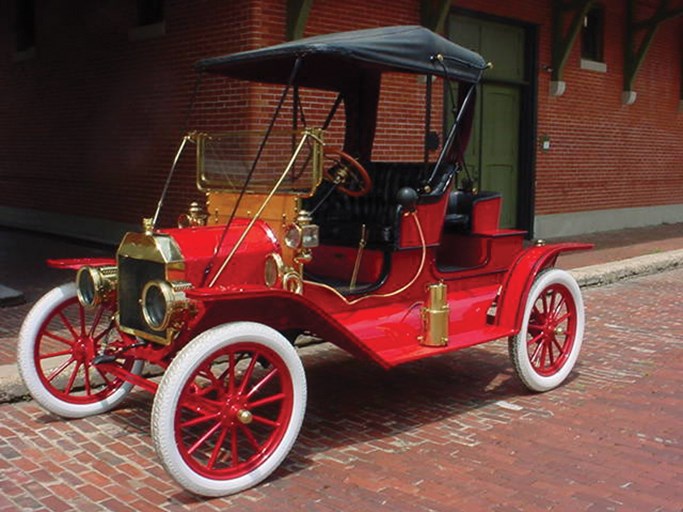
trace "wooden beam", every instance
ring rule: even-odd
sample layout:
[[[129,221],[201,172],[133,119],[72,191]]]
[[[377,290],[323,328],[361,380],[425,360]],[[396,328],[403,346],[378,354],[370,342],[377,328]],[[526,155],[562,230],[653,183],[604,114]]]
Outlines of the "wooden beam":
[[[636,29],[646,28],[653,24],[658,24],[664,21],[683,15],[683,6],[682,8],[674,9],[669,11],[667,10],[663,10],[659,12],[649,19],[637,22],[634,25]]]
[[[303,35],[310,12],[313,0],[287,0],[286,33],[286,39],[291,40],[300,39]]]
[[[426,27],[435,32],[441,33],[445,32],[446,19],[451,6],[451,0],[420,0],[420,6],[421,24]]]
[[[661,0],[655,13],[649,18],[637,20],[636,7],[636,0],[627,0],[626,33],[624,56],[624,74],[623,91],[632,93],[635,79],[659,26],[664,22],[683,15],[683,8],[669,9],[669,0]],[[636,39],[642,34],[639,45]]]
[[[558,82],[562,81],[563,71],[570,53],[574,45],[581,28],[584,19],[591,7],[595,4],[595,0],[575,0],[571,1],[557,0],[552,0],[552,60],[551,64],[552,72],[552,82]],[[568,26],[566,21],[568,16],[572,16]]]

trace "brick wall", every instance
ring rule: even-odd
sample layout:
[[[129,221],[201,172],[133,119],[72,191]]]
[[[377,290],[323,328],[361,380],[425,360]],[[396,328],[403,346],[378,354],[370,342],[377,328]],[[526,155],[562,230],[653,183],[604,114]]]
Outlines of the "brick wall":
[[[543,70],[551,61],[551,3],[543,0],[511,3],[498,2],[492,10],[490,2],[479,0],[460,0],[455,3],[460,7],[539,25],[538,58],[538,105],[537,134],[550,136],[551,151],[536,151],[536,215],[683,203],[683,112],[679,111],[683,55],[683,19],[670,20],[660,26],[635,82],[637,101],[631,106],[621,105],[625,16],[625,2],[618,0],[605,0],[605,51],[606,73],[580,69],[580,43],[574,45],[564,70],[567,92],[561,97],[549,96],[550,73]]]
[[[538,134],[549,134],[554,148],[548,153],[539,153],[537,163],[537,213],[554,213],[683,203],[683,113],[679,111],[682,52],[683,19],[668,21],[661,26],[643,63],[634,85],[638,95],[634,105],[624,106],[621,101],[623,74],[624,2],[606,1],[605,61],[607,65],[607,74],[580,69],[578,44],[572,52],[565,69],[566,93],[561,97],[548,96],[548,75],[543,73],[539,85],[540,104]]]
[[[270,110],[277,93],[260,86],[247,86],[207,75],[186,126],[187,110],[195,83],[194,62],[200,58],[282,42],[285,30],[285,2],[281,0],[208,0],[201,2],[167,1],[163,37],[130,41],[127,33],[135,24],[135,2],[52,2],[37,0],[36,57],[14,63],[9,23],[0,27],[0,76],[0,95],[6,103],[0,122],[0,205],[135,223],[153,212],[166,174],[186,128],[225,130],[250,126],[259,112]],[[633,106],[621,105],[623,53],[624,1],[606,0],[605,74],[580,69],[578,44],[573,48],[564,72],[568,90],[561,98],[548,95],[550,75],[541,68],[550,63],[550,1],[492,2],[481,0],[456,0],[457,7],[539,26],[537,134],[551,137],[551,151],[536,153],[536,214],[682,203],[683,193],[683,113],[679,112],[683,19],[664,22],[656,36],[634,85],[639,97]],[[419,23],[418,0],[382,2],[315,0],[304,35],[396,24]],[[408,123],[421,132],[424,83],[388,80],[387,95],[382,100],[391,112],[380,120],[374,159],[419,159],[422,148],[402,136]],[[187,202],[200,196],[195,190],[191,155],[184,157],[169,196],[164,222],[169,222]],[[0,15],[10,18],[12,2],[0,0]],[[433,124],[440,130],[440,103],[436,103]]]
[[[195,83],[194,62],[202,57],[241,50],[255,45],[254,34],[242,28],[250,26],[249,1],[167,2],[164,37],[130,41],[127,32],[136,25],[135,2],[73,2],[69,4],[36,0],[36,56],[21,62],[12,62],[12,40],[3,24],[0,66],[0,97],[11,100],[7,113],[0,120],[3,143],[0,148],[0,205],[137,223],[141,217],[153,213],[166,174],[185,129],[185,119]],[[215,117],[243,111],[243,89],[233,86],[228,92],[219,79],[207,80],[207,91],[195,112],[209,112]],[[187,196],[197,196],[193,189],[194,175],[179,176],[185,186],[173,186],[169,202],[185,200]],[[0,3],[4,15],[11,12],[11,2]],[[242,96],[236,100],[227,94],[236,89]]]

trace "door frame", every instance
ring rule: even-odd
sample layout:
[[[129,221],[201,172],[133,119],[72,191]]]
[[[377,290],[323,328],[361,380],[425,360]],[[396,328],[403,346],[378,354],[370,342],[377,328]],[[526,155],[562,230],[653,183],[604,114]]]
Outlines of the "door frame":
[[[524,84],[515,84],[520,86],[520,124],[518,145],[519,149],[517,203],[517,227],[527,231],[527,238],[533,238],[533,234],[535,207],[535,191],[538,103],[538,75],[536,71],[538,64],[538,51],[539,25],[512,18],[508,18],[473,10],[456,7],[452,7],[449,12],[449,17],[456,16],[464,16],[484,21],[493,22],[522,28],[524,32]],[[484,79],[481,83],[497,83],[506,84],[501,80],[488,80]],[[447,126],[447,113],[444,108],[443,124]]]

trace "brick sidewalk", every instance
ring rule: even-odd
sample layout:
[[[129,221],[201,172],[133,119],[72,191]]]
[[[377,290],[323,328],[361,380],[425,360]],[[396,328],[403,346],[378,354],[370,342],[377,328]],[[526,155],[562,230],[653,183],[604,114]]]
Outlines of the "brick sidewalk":
[[[591,251],[568,253],[558,258],[558,266],[571,269],[603,263],[612,262],[640,256],[661,253],[674,250],[683,249],[683,224],[665,224],[657,226],[642,228],[635,228],[583,235],[571,238],[552,239],[548,242],[571,241],[579,241],[595,244],[595,249]]]
[[[503,341],[408,365],[387,372],[326,346],[305,349],[303,356],[309,383],[309,403],[302,433],[287,461],[265,484],[231,498],[204,500],[185,493],[168,478],[157,460],[149,433],[150,396],[140,392],[115,412],[81,420],[64,421],[43,412],[34,402],[0,405],[0,510],[216,510],[407,511],[540,510],[641,511],[646,510],[681,511],[683,506],[683,409],[679,390],[683,387],[683,313],[680,298],[683,294],[683,269],[585,291],[588,324],[584,348],[575,372],[563,387],[542,395],[527,393],[513,376]]]

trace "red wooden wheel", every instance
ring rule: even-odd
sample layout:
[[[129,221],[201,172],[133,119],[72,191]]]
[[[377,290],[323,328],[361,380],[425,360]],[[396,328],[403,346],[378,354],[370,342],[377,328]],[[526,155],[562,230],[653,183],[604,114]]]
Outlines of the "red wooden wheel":
[[[535,391],[546,391],[555,387],[564,381],[571,371],[577,359],[582,343],[585,322],[582,297],[578,285],[571,275],[559,269],[550,269],[539,275],[531,289],[526,303],[522,328],[518,334],[509,340],[509,350],[517,375],[528,388]]]
[[[547,376],[555,374],[566,362],[574,343],[576,327],[576,304],[567,288],[556,284],[548,287],[537,297],[532,309],[527,329],[527,355],[532,366],[539,375]]]
[[[298,355],[282,335],[264,325],[242,322],[217,327],[204,333],[191,342],[176,358],[166,372],[154,403],[152,418],[152,430],[157,450],[167,470],[183,487],[197,494],[212,496],[226,495],[251,487],[268,476],[286,456],[297,437],[305,409],[305,379]]]
[[[186,463],[198,473],[210,478],[235,478],[248,474],[270,456],[281,441],[291,416],[293,399],[291,378],[282,359],[269,348],[250,343],[238,343],[214,352],[191,374],[180,396],[175,425],[176,440],[181,454]]]
[[[54,289],[43,297],[34,307],[24,323],[19,337],[18,354],[18,365],[23,379],[32,396],[44,407],[51,412],[65,417],[81,417],[106,411],[114,407],[128,394],[132,385],[99,369],[93,362],[93,358],[102,352],[104,345],[115,346],[122,343],[121,337],[112,320],[113,306],[104,304],[87,311],[77,300],[74,284],[68,284]],[[120,358],[112,363],[136,374],[141,372],[143,362]]]

